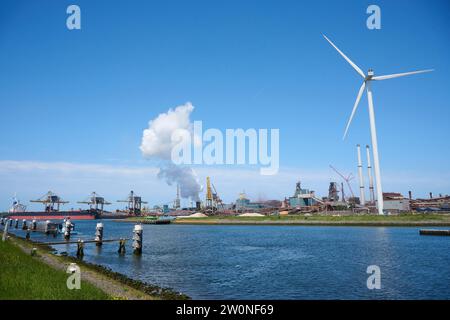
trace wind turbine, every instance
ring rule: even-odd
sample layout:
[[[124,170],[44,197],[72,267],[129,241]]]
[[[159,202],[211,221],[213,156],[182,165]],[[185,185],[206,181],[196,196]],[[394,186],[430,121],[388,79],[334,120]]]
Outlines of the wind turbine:
[[[433,71],[433,69],[423,70],[388,75],[378,76],[374,76],[373,70],[369,68],[367,75],[340,50],[324,35],[324,37],[338,52],[356,71],[364,80],[360,88],[352,111],[344,133],[343,139],[345,139],[350,125],[359,103],[364,90],[366,89],[367,92],[371,137],[372,146],[373,150],[374,166],[378,204],[378,212],[381,216],[383,213],[383,195],[381,183],[378,148],[377,141],[375,119],[371,86],[372,81],[385,80],[405,76]]]

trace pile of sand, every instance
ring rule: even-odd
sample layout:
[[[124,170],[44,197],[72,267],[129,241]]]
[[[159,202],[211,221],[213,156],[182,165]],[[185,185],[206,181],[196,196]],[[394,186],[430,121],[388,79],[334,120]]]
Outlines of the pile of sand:
[[[243,213],[245,214],[241,214],[237,216],[244,217],[261,217],[265,216],[263,214],[255,213]]]
[[[203,218],[208,216],[202,213],[198,212],[193,214],[192,214],[188,216],[179,216],[176,218]]]

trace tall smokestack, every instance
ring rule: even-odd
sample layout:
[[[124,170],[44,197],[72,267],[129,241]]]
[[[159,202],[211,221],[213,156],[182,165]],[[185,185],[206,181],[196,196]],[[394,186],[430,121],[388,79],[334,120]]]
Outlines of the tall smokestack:
[[[181,208],[180,190],[180,186],[178,183],[177,185],[177,193],[175,201],[175,205],[174,206],[176,210],[177,208],[177,210]]]
[[[434,198],[433,197],[433,196],[432,192],[429,193],[430,199]]]
[[[372,170],[370,152],[370,148],[367,144],[366,146],[367,160],[367,165],[369,181],[369,190],[370,202],[373,203],[374,203],[375,199],[373,181]]]
[[[360,186],[360,201],[361,205],[365,205],[365,196],[364,183],[364,179],[362,169],[361,154],[360,150],[360,146],[358,143],[357,147],[358,165],[359,184]]]
[[[409,200],[412,200],[412,192],[410,191],[408,191],[409,196]]]

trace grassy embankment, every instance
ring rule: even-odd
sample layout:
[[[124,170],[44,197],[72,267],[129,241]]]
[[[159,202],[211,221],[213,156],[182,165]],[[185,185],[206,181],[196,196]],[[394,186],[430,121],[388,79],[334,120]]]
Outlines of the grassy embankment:
[[[86,281],[81,281],[81,290],[68,290],[66,282],[69,275],[61,270],[56,270],[39,260],[26,253],[20,248],[10,241],[4,242],[0,240],[0,300],[35,299],[63,299],[90,300],[107,299],[112,298],[107,294]]]
[[[298,215],[275,216],[253,217],[225,216],[212,216],[204,218],[190,218],[178,219],[173,223],[180,224],[259,224],[282,225],[331,225],[342,226],[346,225],[377,226],[450,226],[450,214],[411,214],[389,215],[379,216],[381,215],[344,215],[340,216],[324,215],[319,214],[310,216]]]
[[[104,267],[82,261],[73,257],[54,255],[51,247],[24,240],[11,235],[5,243],[0,240],[0,300],[33,299],[38,300],[42,299],[61,300],[73,299],[80,300],[111,299],[132,300],[189,299],[189,297],[167,288],[163,288],[136,280],[131,279],[122,274],[114,272]],[[71,262],[75,262],[81,269],[81,290],[69,290],[65,284],[69,275],[65,272],[67,267]],[[37,254],[31,257],[30,253],[32,248],[37,248]]]

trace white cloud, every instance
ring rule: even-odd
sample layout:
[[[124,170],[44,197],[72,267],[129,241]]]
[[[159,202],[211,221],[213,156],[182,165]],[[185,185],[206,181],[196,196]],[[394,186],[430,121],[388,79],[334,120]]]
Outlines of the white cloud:
[[[65,173],[79,173],[105,175],[130,175],[153,174],[157,173],[159,169],[152,167],[133,167],[108,165],[88,164],[61,162],[48,162],[26,161],[22,161],[0,160],[0,173],[28,172],[47,171]]]

